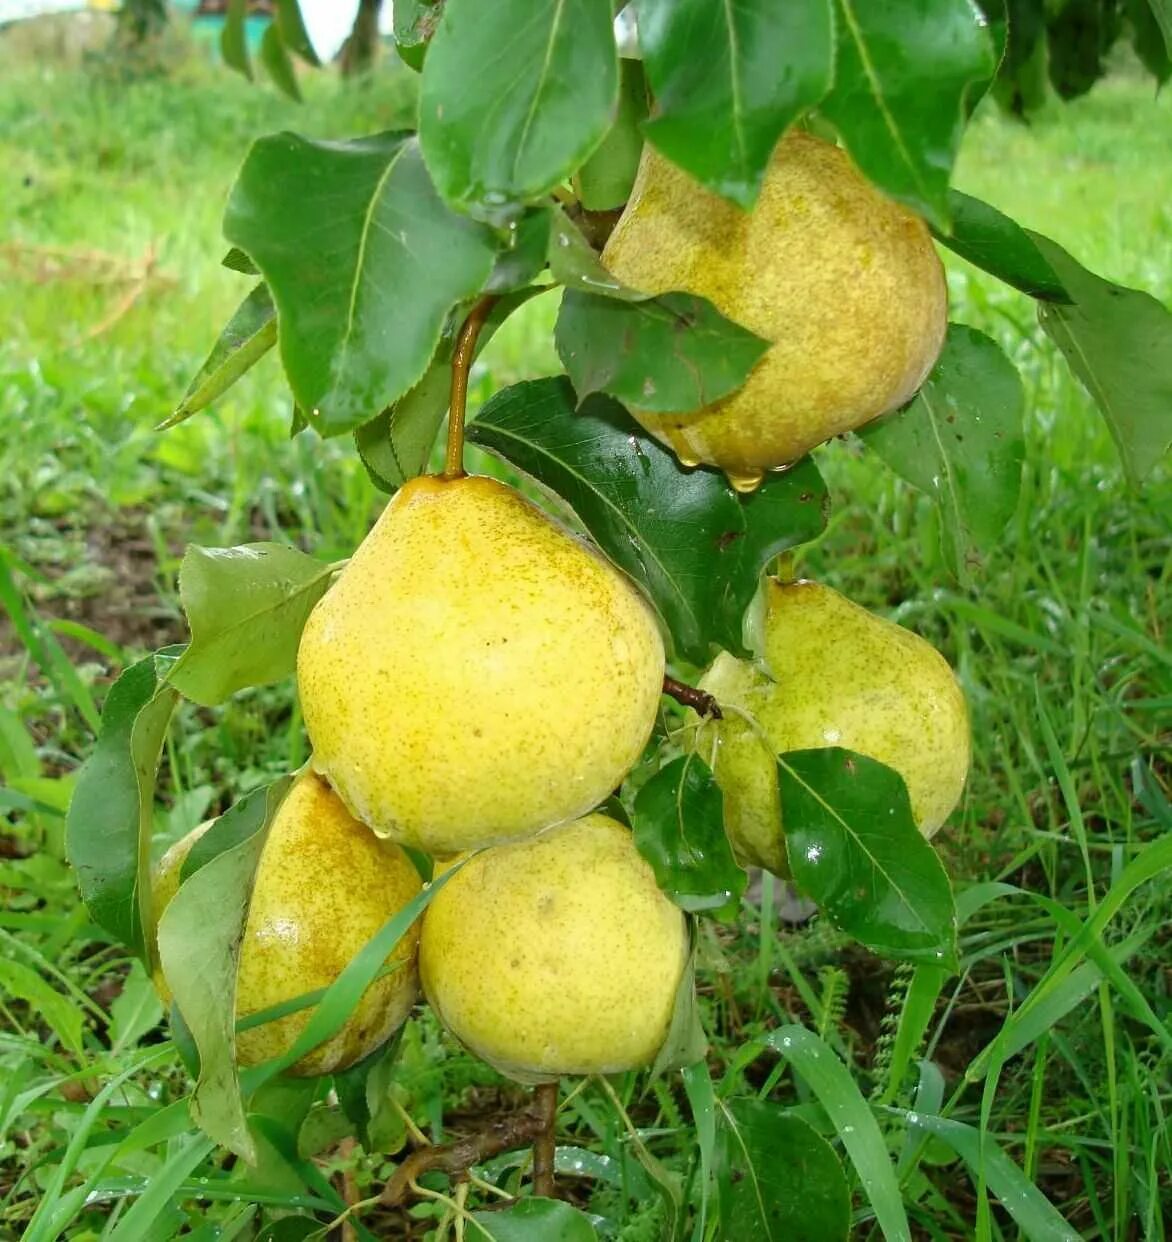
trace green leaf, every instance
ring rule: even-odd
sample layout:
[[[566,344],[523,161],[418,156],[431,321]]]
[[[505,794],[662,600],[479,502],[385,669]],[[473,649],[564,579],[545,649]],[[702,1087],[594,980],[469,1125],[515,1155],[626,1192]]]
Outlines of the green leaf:
[[[233,271],[248,275],[258,275],[259,271],[250,258],[238,247],[231,247],[221,260],[221,266]]]
[[[643,431],[618,404],[603,396],[590,397],[579,409],[570,383],[563,376],[520,384],[494,395],[468,430],[470,440],[511,462],[565,499],[607,555],[643,588],[667,625],[677,653],[696,664],[706,663],[712,643],[743,653],[742,620],[765,565],[783,550],[816,537],[824,525],[828,497],[815,465],[807,458],[785,473],[773,475],[751,496],[738,496],[720,473],[704,469],[684,470],[672,454]]]
[[[248,49],[246,27],[247,0],[228,0],[224,25],[221,31],[220,40],[221,54],[226,64],[251,80],[253,75]]]
[[[1085,94],[1106,74],[1105,55],[1110,49],[1118,30],[1118,20],[1114,4],[1106,5],[1100,0],[1064,0],[1063,4],[1048,12],[1047,29],[1048,66],[1051,84],[1062,99],[1069,100]]]
[[[437,188],[447,201],[491,219],[506,218],[516,204],[538,200],[566,179],[603,139],[613,119],[618,100],[619,79],[610,0],[499,0],[487,6],[479,0],[447,0],[423,68],[419,116],[420,143]]]
[[[287,49],[314,66],[319,66],[321,62],[306,30],[300,8],[299,0],[276,0],[276,24],[283,43]]]
[[[443,0],[400,0],[392,9],[392,31],[397,50],[402,60],[410,67],[418,72],[422,70],[427,50],[443,10]]]
[[[354,429],[407,392],[425,373],[452,307],[480,291],[491,271],[496,246],[488,230],[447,210],[435,194],[414,138],[404,133],[389,133],[350,142],[322,142],[284,133],[260,139],[247,156],[229,200],[223,227],[228,240],[245,251],[265,276],[278,309],[280,355],[296,400],[323,436]]]
[[[144,1191],[119,1221],[117,1227],[108,1235],[111,1242],[137,1242],[148,1237],[161,1239],[160,1221],[172,1200],[180,1195],[182,1186],[190,1174],[212,1154],[213,1144],[196,1133],[168,1149],[161,1166],[155,1169]]]
[[[1172,76],[1172,7],[1165,7],[1164,0],[1125,0],[1125,7],[1131,26],[1133,48],[1140,60],[1162,87]],[[1167,24],[1167,30],[1161,28],[1161,17]]]
[[[77,875],[82,897],[94,921],[149,964],[153,956],[149,874],[155,779],[163,741],[179,695],[165,683],[171,660],[160,652],[128,668],[111,687],[104,704],[100,736],[79,777],[66,820],[66,850]]]
[[[639,38],[656,101],[652,118],[645,128],[646,136],[663,154],[707,187],[747,208],[752,207],[778,138],[801,114],[820,100],[831,86],[834,64],[832,0],[747,0],[719,5],[708,0],[637,0]]]
[[[364,1150],[369,1154],[396,1151],[405,1139],[405,1127],[398,1112],[392,1105],[392,1076],[398,1060],[404,1026],[400,1028],[388,1041],[355,1065],[333,1076],[333,1084],[342,1112],[354,1126]]]
[[[873,951],[890,957],[948,965],[955,957],[956,915],[950,883],[936,853],[916,828],[905,784],[897,772],[870,758],[838,747],[791,751],[778,758],[778,782],[788,858],[796,885],[817,904],[834,924]]]
[[[754,1099],[717,1100],[718,1116],[716,1170],[722,1237],[760,1239],[764,1242],[846,1242],[850,1225],[850,1193],[843,1170],[832,1148],[808,1124],[773,1103]]]
[[[83,1055],[82,1033],[84,1014],[74,1001],[56,990],[36,971],[20,962],[0,956],[0,990],[10,998],[28,1005],[35,1019],[45,1024],[55,1035],[67,1052],[78,1057]]]
[[[1069,1242],[1079,1236],[1072,1225],[1067,1221],[1021,1169],[988,1134],[957,1121],[919,1112],[899,1112],[913,1135],[918,1131],[941,1140],[953,1149],[966,1164],[975,1183],[983,1179],[1030,1242]]]
[[[262,282],[254,288],[235,311],[207,358],[191,382],[177,408],[156,430],[166,430],[182,422],[217,399],[259,361],[277,341],[277,324],[275,310],[268,288]],[[233,251],[225,259],[234,258],[238,252]]]
[[[253,1164],[256,1157],[255,1143],[248,1128],[235,1061],[235,1002],[238,953],[256,871],[270,823],[290,783],[288,777],[244,799],[251,832],[184,880],[163,913],[158,928],[159,950],[165,977],[199,1052],[200,1068],[191,1103],[192,1116],[208,1136]]]
[[[682,1069],[703,1060],[708,1050],[708,1041],[700,1017],[695,985],[696,947],[695,926],[689,925],[690,952],[676,995],[667,1034],[651,1069],[652,1080],[674,1069]]]
[[[435,440],[448,409],[451,383],[451,363],[455,341],[455,328],[445,334],[428,369],[421,380],[392,406],[355,431],[355,444],[371,481],[381,490],[392,493],[407,480],[420,474],[426,469]],[[474,358],[478,356],[507,316],[531,298],[544,291],[543,287],[531,286],[500,296],[486,319],[476,343]]]
[[[950,323],[943,351],[917,396],[899,412],[859,430],[863,440],[899,475],[934,498],[939,508],[945,553],[960,578],[981,568],[984,556],[994,547],[1017,506],[1025,451],[1023,427],[1024,391],[1017,370],[994,340],[972,328]]]
[[[646,299],[648,295],[623,285],[603,267],[599,255],[577,227],[559,207],[549,208],[551,222],[548,261],[551,274],[556,282],[572,289],[623,300],[638,301]]]
[[[529,1196],[500,1211],[470,1213],[467,1236],[470,1242],[595,1242],[597,1235],[588,1218],[569,1204],[561,1201]]]
[[[329,587],[333,568],[290,547],[269,542],[219,549],[189,545],[179,571],[179,594],[193,636],[190,644],[173,668],[168,681],[185,696],[204,706],[216,705],[244,687],[270,684],[294,673],[298,643],[309,612]]]
[[[717,1122],[717,1103],[711,1076],[706,1062],[701,1060],[682,1068],[681,1077],[691,1110],[700,1162],[700,1206],[693,1233],[694,1242],[698,1242],[706,1236],[711,1186],[716,1158]]]
[[[589,211],[612,211],[621,208],[629,197],[638,169],[643,147],[642,124],[647,114],[647,93],[642,60],[622,59],[620,63],[620,95],[617,115],[602,143],[579,169],[574,178],[574,189],[580,203]]]
[[[154,984],[140,962],[135,960],[123,982],[121,991],[110,1007],[110,1035],[113,1053],[117,1053],[137,1043],[141,1038],[160,1024],[163,1018],[163,1007]]]
[[[1069,296],[1053,268],[1021,226],[989,204],[953,189],[947,197],[952,220],[951,231],[935,233],[938,240],[963,258],[1008,284],[1038,299],[1067,302]]]
[[[826,1112],[854,1167],[886,1242],[910,1242],[911,1236],[899,1186],[884,1137],[872,1112],[850,1072],[822,1039],[799,1024],[782,1027],[765,1037],[764,1044],[777,1052],[793,1066]]]
[[[722,315],[708,300],[696,295],[674,292],[637,303],[566,289],[560,310],[555,337],[558,353],[579,396],[602,391],[632,407],[655,412],[670,413],[696,411],[740,387],[771,343]]]
[[[690,912],[722,910],[738,900],[746,887],[747,875],[737,864],[723,827],[723,798],[709,767],[695,754],[671,760],[639,790],[634,803],[633,830],[635,845],[654,870],[659,887],[681,908]]]
[[[988,79],[995,68],[991,38],[971,0],[913,0],[899,5],[867,3],[862,0],[836,0],[838,36],[835,84],[820,109],[839,132],[850,155],[864,174],[889,195],[908,204],[942,230],[948,227],[948,183],[964,126],[970,88]]]
[[[1164,305],[1149,294],[1111,283],[1089,272],[1051,239],[1030,231],[1030,236],[1057,272],[1072,300],[1070,305],[1044,304],[1039,307],[1040,324],[1061,350],[1073,372],[1087,388],[1106,419],[1127,474],[1134,484],[1150,473],[1172,444],[1172,315]]]
[[[274,19],[266,28],[262,37],[260,48],[260,58],[274,83],[283,94],[297,102],[303,101],[295,69],[288,50],[283,40],[278,21]]]
[[[501,293],[520,290],[538,278],[546,267],[552,221],[552,213],[548,207],[530,209],[508,228],[508,247],[499,254],[490,277],[485,287],[488,293]]]

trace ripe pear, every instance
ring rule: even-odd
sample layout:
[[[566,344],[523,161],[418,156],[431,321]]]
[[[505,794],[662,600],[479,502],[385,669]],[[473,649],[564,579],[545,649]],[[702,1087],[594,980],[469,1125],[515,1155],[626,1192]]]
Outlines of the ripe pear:
[[[238,1019],[332,984],[350,960],[395,912],[419,893],[422,881],[401,847],[379,839],[353,817],[325,782],[310,772],[297,779],[275,815],[260,858],[240,948],[236,984],[236,1011]],[[418,923],[401,940],[387,962],[397,968],[371,984],[348,1021],[335,1036],[306,1055],[287,1072],[300,1076],[322,1075],[349,1067],[379,1047],[407,1018],[417,993],[416,954],[419,930]],[[238,1033],[235,1044],[240,1065],[250,1066],[282,1054],[293,1044],[314,1011],[306,1009]],[[153,899],[159,915],[178,889],[182,863],[211,820],[192,831],[164,854],[155,873]],[[171,999],[165,982],[156,977],[165,1000]]]
[[[493,479],[420,477],[400,488],[338,579],[313,610],[299,643],[298,676],[302,707],[317,765],[354,813],[379,834],[441,856],[526,835],[589,812],[617,786],[643,751],[656,717],[664,672],[664,646],[654,615],[630,582],[612,565],[513,489]]]
[[[856,605],[834,589],[809,581],[783,583],[766,579],[761,613],[754,619],[765,669],[722,653],[699,683],[726,709],[723,720],[700,726],[693,742],[705,755],[715,753],[715,775],[724,793],[726,830],[740,860],[786,875],[785,843],[778,799],[775,755],[790,750],[838,746],[869,756],[896,770],[906,782],[914,818],[925,838],[933,836],[960,799],[970,763],[971,740],[966,702],[953,672],[939,652],[921,637]]]
[[[920,386],[941,350],[946,326],[946,286],[943,270],[924,221],[871,186],[840,147],[793,129],[778,144],[756,204],[749,213],[704,188],[647,144],[631,198],[603,252],[602,263],[621,281],[653,295],[679,289],[708,298],[722,314],[773,343],[740,389],[700,410],[666,414],[632,410],[644,427],[674,450],[685,465],[716,464],[744,491],[756,486],[765,471],[791,464],[813,447],[906,403]]]
[[[688,937],[683,914],[660,891],[650,868],[637,851],[628,828],[597,812],[524,841],[498,846],[471,857],[438,893],[426,911],[420,945],[421,978],[428,1001],[445,1026],[476,1055],[511,1077],[526,1082],[546,1081],[570,1074],[611,1073],[651,1064],[666,1037],[688,953]]]

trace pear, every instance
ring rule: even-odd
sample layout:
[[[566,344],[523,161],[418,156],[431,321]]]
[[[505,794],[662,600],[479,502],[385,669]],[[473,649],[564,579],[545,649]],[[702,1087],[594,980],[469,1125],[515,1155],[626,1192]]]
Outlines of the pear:
[[[699,726],[692,742],[705,756],[715,756],[715,774],[724,794],[726,831],[740,860],[786,875],[785,845],[778,800],[775,755],[790,750],[838,746],[872,757],[897,771],[906,782],[914,818],[925,838],[933,836],[960,799],[970,763],[971,740],[966,702],[953,672],[939,652],[921,637],[856,605],[832,588],[809,581],[783,583],[766,579],[761,613],[754,620],[765,670],[722,652],[699,683],[725,710],[724,719]]]
[[[790,465],[814,446],[905,404],[920,386],[941,350],[946,326],[946,288],[943,270],[924,221],[873,188],[839,147],[794,129],[780,141],[751,213],[705,189],[648,145],[629,201],[602,254],[603,264],[620,280],[652,295],[680,289],[709,299],[721,313],[773,343],[740,389],[701,410],[666,414],[632,410],[644,427],[674,450],[685,465],[716,464],[744,491],[758,484],[766,470]]]
[[[333,983],[345,966],[386,921],[421,891],[421,880],[402,848],[378,838],[350,815],[340,800],[318,776],[309,772],[296,780],[274,817],[259,861],[239,954],[236,988],[236,1012],[239,1019]],[[377,1049],[406,1020],[417,993],[416,953],[419,930],[418,923],[400,941],[387,963],[397,968],[371,984],[342,1030],[296,1063],[288,1073],[308,1077],[343,1070]],[[314,1012],[306,1009],[238,1033],[235,1044],[240,1065],[253,1065],[287,1052]],[[211,821],[193,830],[164,854],[154,876],[153,902],[159,916],[178,889],[182,863]],[[155,977],[165,1001],[171,999],[165,980]]]
[[[398,490],[337,581],[316,605],[303,632],[297,660],[303,717],[314,746],[314,761],[356,816],[385,836],[440,856],[530,834],[577,817],[596,806],[618,785],[645,748],[657,713],[664,672],[664,649],[655,617],[633,585],[608,562],[510,487],[487,477],[420,477]]]
[[[682,912],[664,896],[625,826],[597,812],[526,841],[502,845],[472,856],[436,895],[425,914],[420,946],[421,977],[428,1001],[444,1025],[475,1054],[505,1074],[524,1082],[547,1081],[563,1075],[617,1072],[650,1064],[665,1040],[688,953],[688,934]]]

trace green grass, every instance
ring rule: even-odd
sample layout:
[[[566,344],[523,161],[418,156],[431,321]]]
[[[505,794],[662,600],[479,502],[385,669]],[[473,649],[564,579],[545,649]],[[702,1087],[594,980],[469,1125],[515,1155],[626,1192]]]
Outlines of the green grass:
[[[400,124],[410,108],[405,79],[388,73],[355,88],[316,78],[303,109],[189,58],[164,75],[123,82],[112,64],[80,70],[7,58],[0,40],[0,510],[5,558],[0,564],[0,814],[1,955],[17,965],[0,976],[0,1237],[21,1236],[39,1203],[61,1209],[64,1237],[107,1238],[145,1184],[176,1168],[184,1139],[147,1134],[102,1171],[110,1144],[182,1097],[187,1080],[161,1030],[146,982],[86,919],[61,853],[62,811],[91,734],[85,719],[121,663],[183,634],[173,580],[183,544],[287,539],[326,558],[349,553],[381,503],[347,442],[288,436],[290,404],[271,358],[212,409],[165,435],[154,434],[248,283],[220,267],[219,217],[235,170],[251,138],[282,126],[342,136]],[[1168,965],[1172,880],[1167,870],[1131,891],[1098,939],[1108,957],[1082,958],[1065,984],[1060,958],[1080,922],[1111,908],[1145,846],[1172,838],[1168,792],[1172,670],[1166,638],[1172,619],[1172,484],[1164,471],[1137,493],[1127,490],[1106,428],[1036,327],[1030,302],[956,261],[949,264],[954,318],[994,333],[1021,367],[1028,391],[1027,454],[1020,511],[970,588],[949,580],[930,504],[847,441],[818,452],[836,504],[828,534],[801,555],[800,567],[930,637],[958,668],[972,709],[977,754],[967,798],[937,842],[961,891],[994,878],[1024,890],[983,905],[962,929],[963,972],[947,982],[911,1052],[931,1064],[888,1083],[901,1029],[932,990],[921,980],[850,948],[825,927],[780,930],[772,884],[730,926],[707,925],[701,946],[702,999],[719,1089],[805,1099],[771,1055],[737,1059],[740,1045],[787,1021],[806,1022],[852,1065],[861,1089],[885,1105],[946,1114],[995,1138],[1085,1238],[1162,1239],[1172,1204],[1172,1059],[1157,1030],[1172,1019]],[[1063,243],[1092,270],[1172,300],[1172,101],[1122,76],[1026,128],[985,112],[970,131],[956,181]],[[288,686],[244,694],[216,713],[186,707],[172,732],[157,823],[160,846],[246,790],[304,761],[304,741]],[[646,1192],[613,1104],[592,1084],[564,1105],[559,1141],[611,1156],[619,1181],[568,1179],[577,1201],[619,1223],[619,1238],[657,1237],[656,1200]],[[445,1111],[484,1116],[515,1094],[454,1048],[426,1018],[409,1029],[394,1088],[418,1126],[438,1135]],[[919,1236],[969,1238],[977,1232],[977,1183],[948,1147],[934,1139],[906,1169],[904,1194]],[[554,309],[542,298],[509,323],[478,364],[473,399],[556,366],[547,336]],[[669,1082],[643,1095],[633,1080],[617,1088],[644,1142],[669,1169],[682,1170],[690,1148],[683,1095]],[[985,1100],[973,1064],[1035,990],[1036,1025]],[[349,1162],[362,1194],[388,1176],[388,1163],[336,1149],[322,1120],[321,1169],[332,1175]],[[288,1170],[272,1165],[218,1190],[295,1205]],[[231,1213],[236,1204],[201,1205],[196,1184],[160,1207],[159,1222]],[[69,1211],[62,1197],[93,1176],[102,1195]],[[997,1203],[987,1237],[1017,1237],[1017,1226]],[[402,1218],[371,1212],[368,1227],[401,1237]],[[125,1075],[99,1109],[90,1100],[115,1076]],[[217,1177],[223,1165],[211,1157],[191,1175]],[[890,1114],[890,1142],[902,1145],[902,1115]]]

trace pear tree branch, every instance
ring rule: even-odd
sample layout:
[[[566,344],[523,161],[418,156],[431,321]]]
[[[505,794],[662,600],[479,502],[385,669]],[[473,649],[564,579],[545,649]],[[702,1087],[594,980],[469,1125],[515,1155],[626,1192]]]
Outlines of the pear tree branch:
[[[715,698],[709,693],[665,675],[663,685],[663,693],[685,706],[693,709],[701,716],[717,720],[722,719],[722,712]]]

